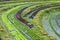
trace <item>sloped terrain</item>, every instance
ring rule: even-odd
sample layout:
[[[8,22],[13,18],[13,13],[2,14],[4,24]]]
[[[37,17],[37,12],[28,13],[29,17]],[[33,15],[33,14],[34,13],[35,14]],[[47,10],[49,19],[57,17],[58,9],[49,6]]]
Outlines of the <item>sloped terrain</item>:
[[[7,1],[3,2],[0,2],[0,40],[60,40],[60,2],[56,2],[52,1],[54,2],[49,1],[45,1],[44,3],[44,1],[38,2],[23,2],[9,1],[5,2]]]

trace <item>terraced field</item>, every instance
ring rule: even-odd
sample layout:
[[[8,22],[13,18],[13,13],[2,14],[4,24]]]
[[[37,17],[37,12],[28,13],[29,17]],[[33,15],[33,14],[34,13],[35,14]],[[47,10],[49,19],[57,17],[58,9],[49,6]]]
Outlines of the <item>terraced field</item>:
[[[7,1],[3,2],[0,2],[0,40],[60,40],[60,2],[56,2],[52,1],[51,3],[51,1],[47,1],[35,2],[23,2],[25,3],[21,2],[9,1],[5,2]]]

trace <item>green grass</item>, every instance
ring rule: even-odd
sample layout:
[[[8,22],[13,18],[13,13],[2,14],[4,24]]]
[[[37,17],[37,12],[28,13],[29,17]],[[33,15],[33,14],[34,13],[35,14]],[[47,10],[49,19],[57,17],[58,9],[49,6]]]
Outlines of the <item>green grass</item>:
[[[56,16],[56,15],[59,15],[60,13],[59,12],[60,7],[51,8],[44,11],[44,10],[40,12],[36,15],[37,19],[35,18],[35,19],[40,26],[43,27],[47,31],[48,34],[53,35],[55,38],[58,37],[57,40],[59,40],[60,34],[57,33],[56,30],[53,28],[53,25],[54,23],[52,25],[51,18],[52,18],[52,16],[54,16],[55,15]],[[49,26],[49,30],[47,29],[48,27]],[[41,20],[39,21],[39,20]],[[49,30],[51,30],[49,31]],[[56,36],[56,35],[58,35]],[[52,10],[53,9],[53,10]],[[54,19],[54,18],[53,18]],[[37,20],[38,20],[38,21]],[[50,24],[50,25],[49,25]],[[48,25],[48,26],[47,26]],[[58,27],[58,26],[57,26]],[[59,30],[59,29],[58,29]],[[53,32],[53,33],[52,33]]]
[[[22,0],[18,2],[18,1],[17,2],[13,0],[12,1],[9,1],[7,2],[5,1],[5,2],[0,2],[0,16],[2,17],[0,19],[1,22],[0,23],[2,23],[3,26],[5,30],[5,28],[8,34],[6,34],[10,36],[10,39],[12,39],[12,40],[15,39],[15,40],[55,40],[56,39],[56,40],[59,40],[60,38],[59,37],[60,37],[60,34],[57,33],[55,29],[53,29],[53,26],[54,26],[53,24],[55,24],[55,23],[53,23],[51,21],[54,21],[52,19],[55,16],[60,14],[59,12],[60,10],[59,9],[60,9],[60,6],[57,6],[57,7],[51,7],[51,8],[47,8],[47,9],[45,9],[38,12],[37,15],[34,17],[35,18],[30,20],[28,17],[24,17],[25,14],[27,14],[30,11],[38,8],[38,7],[36,7],[37,5],[40,7],[42,6],[46,6],[47,5],[48,6],[48,5],[51,5],[52,6],[51,4],[56,4],[56,3],[60,3],[60,2],[54,2],[55,0],[52,3],[51,0],[50,1],[47,1],[45,2],[45,1],[42,1],[40,2],[40,0],[38,0],[38,2],[36,2],[36,0],[35,0],[35,2],[33,2],[34,0],[33,1],[29,1],[27,2],[28,1],[24,2],[24,0]],[[22,12],[21,16],[24,19],[29,22],[32,23],[34,26],[33,28],[30,28],[18,20],[16,17],[16,14],[19,10],[23,9],[24,7],[26,7],[26,6],[31,6],[29,8],[26,9]],[[46,30],[46,28],[44,28],[49,26],[51,28],[52,31],[51,32],[49,30]],[[3,35],[3,34],[5,35],[3,32],[0,32],[0,35]],[[55,19],[56,23],[57,23],[57,20],[59,20],[57,18]],[[4,40],[4,37],[1,38]],[[52,34],[50,34],[52,32],[53,33],[53,35]],[[30,14],[30,17],[32,14]],[[58,24],[56,24],[57,26]],[[54,11],[54,10],[56,10]],[[57,11],[55,12],[55,11]],[[57,13],[55,14],[55,13]],[[52,15],[52,14],[54,14]],[[24,3],[23,2],[24,2]],[[33,6],[32,6],[33,5]],[[58,14],[59,13],[59,14]],[[47,18],[47,19],[46,19]],[[47,25],[48,25],[48,26]],[[1,27],[2,28],[2,27]],[[50,32],[50,33],[49,33]],[[57,35],[57,36],[56,35]],[[55,36],[56,36],[56,37]],[[6,39],[5,40],[6,40]],[[8,40],[8,39],[7,40]]]
[[[7,19],[7,15],[10,11],[15,10],[15,8],[14,9],[12,9],[5,14],[2,15],[3,21],[5,22],[8,29],[9,29],[11,32],[10,32],[12,35],[15,35],[16,40],[19,40],[23,38],[24,40],[28,40],[14,27],[14,25],[11,24],[11,22]],[[12,30],[15,30],[16,31],[14,34]],[[17,7],[16,8],[19,8],[19,6]],[[19,35],[18,37],[17,35]],[[4,18],[4,17],[6,17]],[[18,33],[16,34],[16,33]],[[5,20],[4,20],[5,19]],[[8,22],[8,23],[7,22]],[[19,38],[20,37],[20,38]]]

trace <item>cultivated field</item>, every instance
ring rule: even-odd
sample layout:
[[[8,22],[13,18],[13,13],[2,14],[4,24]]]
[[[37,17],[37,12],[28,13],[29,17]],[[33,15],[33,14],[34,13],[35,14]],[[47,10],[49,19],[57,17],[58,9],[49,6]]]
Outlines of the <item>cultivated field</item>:
[[[11,1],[6,1],[2,0],[4,1],[1,0],[0,5],[0,40],[60,40],[60,2],[58,1],[40,1],[42,2],[38,1],[37,2],[35,1],[22,1],[24,0],[20,1],[15,1],[17,0],[13,1],[15,0]]]

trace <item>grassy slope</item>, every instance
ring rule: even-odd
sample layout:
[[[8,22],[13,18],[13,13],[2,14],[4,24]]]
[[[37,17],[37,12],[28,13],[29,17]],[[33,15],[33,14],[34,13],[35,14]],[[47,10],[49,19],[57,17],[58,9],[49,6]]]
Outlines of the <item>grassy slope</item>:
[[[9,30],[14,30],[14,29],[17,30],[18,34],[16,33],[11,32],[11,34],[13,35],[13,34],[17,34],[17,35],[14,36],[16,38],[16,40],[19,40],[22,39],[22,38],[17,39],[18,38],[18,36],[17,36],[20,33],[18,32],[19,30],[17,30],[17,28],[16,29],[14,25],[12,25],[12,23],[9,20],[11,20],[12,17],[9,20],[7,19],[7,15],[10,12],[8,11],[8,13],[3,14],[2,18],[3,18],[3,20],[6,23]],[[14,19],[17,23],[15,23],[17,25],[20,24],[19,21],[17,19]],[[22,24],[21,22],[21,25],[18,26],[24,26],[25,27],[25,25]],[[31,32],[28,32],[27,34],[30,33],[32,36],[33,34],[31,34]],[[14,28],[10,29],[11,26]],[[9,4],[7,4],[5,6],[8,6]],[[26,38],[23,35],[24,39],[23,40]],[[1,6],[4,6],[4,4],[1,5]],[[43,37],[40,39],[43,40]],[[9,5],[12,5],[13,3]],[[29,30],[29,28],[27,30]],[[32,31],[31,29],[30,31]],[[34,35],[35,37],[36,35]],[[20,35],[19,37],[21,37]],[[19,3],[17,4],[18,5]],[[7,23],[7,22],[9,22]],[[8,24],[8,23],[10,23]],[[17,23],[19,23],[17,24]],[[24,30],[24,28],[23,29]],[[35,38],[33,37],[33,38]],[[15,4],[15,3],[14,3]],[[13,13],[14,14],[14,13]],[[12,15],[13,16],[13,15]],[[15,15],[14,15],[15,16]],[[5,19],[6,19],[6,20]],[[27,19],[28,20],[28,19]],[[17,21],[18,21],[18,22]],[[30,21],[31,22],[31,21]],[[9,26],[10,26],[10,27]],[[45,39],[44,40],[45,40]]]
[[[53,7],[53,8],[49,8],[45,10],[42,10],[41,12],[38,12],[38,14],[35,16],[35,20],[37,24],[37,26],[39,25],[44,28],[43,29],[45,29],[45,31],[47,31],[48,34],[53,35],[56,38],[56,40],[59,40],[60,35],[58,34],[57,33],[55,29],[53,29],[52,22],[50,21],[51,20],[52,16],[54,16],[55,15],[55,13],[58,13],[56,15],[59,15],[59,9],[60,7]],[[47,26],[46,25],[48,25],[48,23],[50,23],[49,30],[47,30],[47,28],[46,28]],[[47,22],[46,20],[49,20],[49,22]],[[51,27],[52,30],[50,30],[50,27]],[[43,26],[43,24],[46,24]],[[49,18],[50,15],[50,18]],[[46,22],[46,23],[43,23]],[[55,36],[58,35],[58,36]],[[43,21],[43,20],[45,20]],[[52,31],[52,30],[54,30]],[[52,32],[54,32],[52,33]],[[53,9],[54,8],[54,9]],[[52,9],[53,9],[53,10]],[[57,12],[56,12],[57,11]],[[55,12],[55,13],[54,12]],[[54,14],[53,13],[54,13]],[[53,15],[52,14],[53,14]],[[47,18],[48,18],[48,19]],[[46,19],[46,20],[45,19]],[[59,30],[59,29],[58,29]],[[50,31],[49,30],[50,30]],[[50,31],[51,31],[51,32]],[[56,34],[56,35],[55,34]]]
[[[5,7],[0,7],[0,34],[1,32],[0,36],[2,39],[3,40],[12,40],[9,34],[6,30],[7,30],[4,26],[2,22],[1,15],[6,12],[6,11],[10,9],[10,7],[4,6]],[[11,8],[12,8],[12,7],[11,6]]]
[[[28,40],[17,30],[14,26],[15,25],[10,24],[12,23],[7,19],[7,14],[11,11],[16,9],[20,7],[19,6],[9,11],[5,14],[2,15],[2,18],[6,25],[10,32],[11,31],[10,33],[13,35],[15,35],[14,38],[15,36],[16,40],[19,40],[23,38],[24,40]],[[17,31],[14,33],[13,30]],[[4,19],[5,19],[5,20],[4,21]],[[7,24],[7,22],[8,22],[8,23]],[[18,35],[20,36],[17,36]],[[19,39],[19,37],[20,37],[20,38]]]
[[[6,26],[9,27],[10,25]],[[12,30],[12,29],[9,29],[9,30]],[[3,15],[5,15],[4,13]],[[5,21],[7,23],[6,20]],[[3,19],[5,19],[3,18]],[[4,17],[4,16],[3,17]]]
[[[16,23],[16,25],[17,25],[17,24]]]
[[[18,19],[17,22],[15,21],[16,20],[15,17],[14,17],[16,14],[9,14],[10,15],[10,17],[8,16],[9,20],[11,20],[12,23],[14,24],[16,27],[19,30],[21,31],[21,29],[22,29],[22,32],[24,30],[25,31],[25,28],[26,30],[31,30],[27,32],[27,34],[31,35],[31,36],[34,36],[34,39],[37,36],[38,39],[38,36],[37,35],[30,34],[32,32],[32,30],[29,29],[30,29],[25,27],[25,25],[22,24],[23,24],[18,22]],[[16,25],[18,25],[18,27]],[[22,28],[24,28],[23,30]],[[12,16],[13,16],[13,19]],[[24,34],[22,33],[22,34]],[[12,20],[11,19],[12,19]],[[14,22],[13,21],[14,21]],[[19,24],[19,25],[18,24]],[[21,26],[21,27],[20,27]],[[21,28],[21,29],[20,29]],[[31,31],[31,32],[30,32]],[[26,34],[25,35],[26,35]]]

